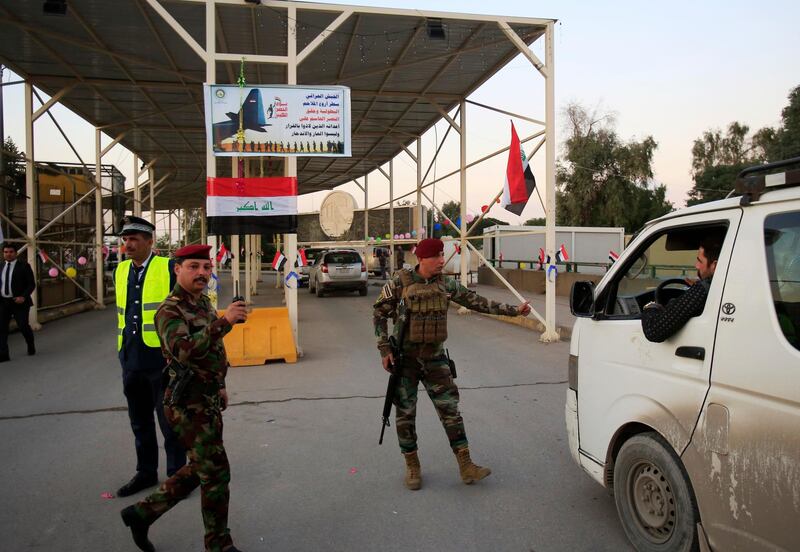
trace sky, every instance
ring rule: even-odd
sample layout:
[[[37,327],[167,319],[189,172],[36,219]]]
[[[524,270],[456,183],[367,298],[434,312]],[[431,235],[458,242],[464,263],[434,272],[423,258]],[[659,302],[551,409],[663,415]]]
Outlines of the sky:
[[[496,4],[467,0],[433,0],[427,4],[413,0],[403,7],[467,13],[555,18],[555,72],[557,156],[561,151],[564,107],[572,101],[615,116],[617,133],[624,141],[652,136],[658,144],[653,163],[655,183],[667,185],[667,199],[682,208],[691,185],[691,145],[706,130],[726,127],[731,121],[741,121],[754,131],[765,126],[777,126],[790,89],[800,84],[800,33],[796,32],[800,3],[784,1],[645,2],[637,1],[593,2],[542,0],[536,3],[511,0]],[[536,119],[544,119],[544,81],[521,54],[469,98]],[[468,162],[509,144],[509,117],[471,106],[466,110]],[[507,156],[501,155],[468,171],[467,209],[475,215],[502,187]],[[51,110],[87,163],[94,163],[94,128],[60,105]],[[45,118],[36,123],[36,158],[42,160],[77,161],[50,121]],[[22,85],[4,87],[5,134],[24,146]],[[395,161],[395,196],[415,188],[415,165],[402,153]],[[453,131],[430,176],[441,176],[458,168],[458,136]],[[496,207],[489,214],[513,224],[544,215],[537,196],[533,197],[520,218]],[[388,202],[388,182],[379,173],[371,174],[369,207]],[[459,198],[459,180],[457,175],[435,186],[436,204]],[[132,178],[133,156],[119,145],[104,158]],[[436,138],[442,138],[448,124],[444,121],[422,138],[424,167],[432,158]],[[300,212],[317,211],[327,192],[299,196]],[[544,196],[544,147],[532,160],[535,176]],[[521,137],[539,130],[538,126],[516,119],[515,124]],[[360,209],[363,205],[363,192],[351,183],[340,188],[353,194]],[[394,7],[397,2],[360,0],[359,5]],[[533,45],[534,52],[544,60],[542,39]],[[3,81],[18,80],[7,69]]]

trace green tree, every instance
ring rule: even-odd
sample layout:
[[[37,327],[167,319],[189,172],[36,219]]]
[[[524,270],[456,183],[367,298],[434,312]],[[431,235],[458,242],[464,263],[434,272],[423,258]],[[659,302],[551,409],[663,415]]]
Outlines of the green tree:
[[[442,225],[441,230],[433,232],[435,237],[441,237],[446,236],[459,237],[459,229],[451,225],[445,225],[443,216],[437,211],[434,219]],[[479,222],[477,227],[471,232],[470,236],[478,236],[482,235],[484,229],[496,225],[509,225],[504,221],[489,217],[485,217]],[[448,218],[450,218],[455,224],[460,217],[460,202],[454,201],[449,201],[442,205],[441,209]],[[480,249],[483,243],[479,240],[472,240],[473,245]],[[472,227],[472,223],[467,223],[468,230]]]
[[[783,108],[781,116],[781,125],[776,129],[766,127],[758,131],[753,139],[756,144],[763,149],[765,159],[770,162],[796,157],[800,157],[800,84],[790,91],[788,98],[789,102],[787,106]]]
[[[693,142],[692,151],[692,173],[694,185],[688,194],[687,206],[724,198],[732,188],[736,176],[744,167],[762,162],[765,148],[772,138],[766,128],[757,134],[758,139],[748,137],[749,129],[747,125],[735,121],[730,123],[724,134],[720,129],[706,130],[702,136]]]
[[[688,192],[687,206],[724,198],[733,188],[736,177],[740,171],[746,167],[766,162],[772,162],[800,156],[800,85],[791,90],[788,96],[789,103],[782,111],[781,123],[777,128],[765,127],[748,136],[749,126],[735,121],[729,125],[725,133],[719,130],[709,130],[704,132],[702,136],[694,141],[692,149],[692,174],[695,186]]]
[[[22,186],[24,186],[24,154],[20,152],[17,146],[11,137],[7,137],[4,141],[2,147],[3,148],[2,163],[0,167],[0,184],[8,191],[18,194],[22,194]]]
[[[525,221],[524,225],[529,226],[545,226],[546,222],[546,218],[542,217],[540,218],[533,218],[526,221]]]
[[[673,207],[666,199],[666,186],[653,184],[652,157],[658,143],[649,136],[640,141],[633,140],[626,142],[617,136],[612,115],[589,111],[581,105],[574,103],[567,106],[564,111],[567,134],[563,155],[557,166],[557,224],[577,226],[619,226],[631,231],[638,229],[647,221],[671,211]]]

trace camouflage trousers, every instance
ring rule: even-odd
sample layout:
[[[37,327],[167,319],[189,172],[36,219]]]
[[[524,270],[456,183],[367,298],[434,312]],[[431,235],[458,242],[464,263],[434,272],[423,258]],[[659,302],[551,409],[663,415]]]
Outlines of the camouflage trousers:
[[[422,382],[434,406],[447,435],[451,448],[455,449],[468,445],[462,416],[459,411],[459,391],[453,379],[446,359],[423,360],[419,359],[407,359],[398,384],[393,401],[396,411],[396,428],[400,448],[403,453],[417,451],[416,410],[419,382]]]
[[[188,463],[165,481],[158,490],[136,505],[137,512],[147,523],[152,523],[181,500],[199,485],[201,489],[201,507],[205,530],[205,551],[218,552],[232,545],[228,523],[230,469],[222,438],[223,429],[222,416],[218,406],[203,402],[164,408],[165,414],[179,440],[187,449]]]

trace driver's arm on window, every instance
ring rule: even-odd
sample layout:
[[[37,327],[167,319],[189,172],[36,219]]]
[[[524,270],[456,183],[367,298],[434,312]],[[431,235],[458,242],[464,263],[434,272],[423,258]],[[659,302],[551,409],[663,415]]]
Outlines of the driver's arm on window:
[[[668,339],[682,328],[692,317],[700,315],[703,311],[710,285],[710,280],[699,280],[679,297],[671,301],[665,306],[655,303],[650,303],[646,305],[642,313],[642,329],[647,340],[653,342],[660,343]]]

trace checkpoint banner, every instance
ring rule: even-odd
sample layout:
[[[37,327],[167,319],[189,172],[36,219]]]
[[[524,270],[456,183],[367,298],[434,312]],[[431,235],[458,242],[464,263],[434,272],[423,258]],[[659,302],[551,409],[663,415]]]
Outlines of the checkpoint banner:
[[[215,156],[302,156],[351,157],[351,122],[350,89],[342,86],[263,86],[205,85],[206,134]],[[243,136],[243,144],[239,140],[240,128]]]

